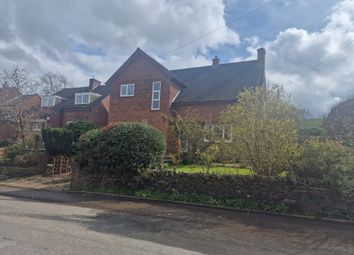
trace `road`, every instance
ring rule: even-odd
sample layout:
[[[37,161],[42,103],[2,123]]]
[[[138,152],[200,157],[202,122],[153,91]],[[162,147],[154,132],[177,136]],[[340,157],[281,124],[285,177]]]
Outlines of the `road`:
[[[113,199],[97,196],[85,196],[60,192],[25,190],[0,186],[0,255],[55,254],[83,254],[88,255],[133,254],[240,254],[244,255],[311,254],[325,255],[332,254],[354,254],[354,225],[291,218],[267,215],[248,214],[240,212],[171,205],[165,205]]]

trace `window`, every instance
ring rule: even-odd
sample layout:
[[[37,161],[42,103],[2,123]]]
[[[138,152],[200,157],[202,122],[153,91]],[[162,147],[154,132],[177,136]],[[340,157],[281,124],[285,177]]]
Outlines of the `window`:
[[[152,97],[151,110],[160,110],[160,104],[161,86],[161,82],[159,81],[154,81],[152,85]]]
[[[209,142],[213,140],[213,136],[214,137],[217,139],[222,139],[226,142],[231,142],[232,140],[232,136],[231,132],[230,127],[222,125],[217,125],[209,124],[211,125],[207,125],[204,127],[212,132],[205,132],[207,133],[205,139],[204,137],[204,142]]]
[[[75,96],[75,104],[89,104],[91,101],[91,93],[76,93]]]
[[[134,96],[135,88],[135,84],[121,84],[120,92],[120,96],[123,97],[127,97]]]
[[[44,107],[50,107],[55,105],[55,97],[53,96],[46,96],[42,98],[41,106]]]
[[[41,130],[43,126],[41,122],[34,122],[33,125],[32,129],[35,131],[40,131]]]

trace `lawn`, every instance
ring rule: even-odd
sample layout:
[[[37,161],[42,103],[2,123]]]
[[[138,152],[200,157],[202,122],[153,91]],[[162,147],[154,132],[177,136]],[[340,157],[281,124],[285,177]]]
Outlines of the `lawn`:
[[[303,124],[303,128],[322,128],[323,120],[321,119],[306,119]]]
[[[176,171],[178,173],[205,173],[222,175],[226,175],[230,174],[235,175],[252,175],[252,171],[250,169],[242,168],[237,168],[230,166],[220,166],[216,165],[212,167],[208,172],[206,168],[203,168],[199,165],[181,165],[177,166]],[[166,170],[173,170],[171,166]]]

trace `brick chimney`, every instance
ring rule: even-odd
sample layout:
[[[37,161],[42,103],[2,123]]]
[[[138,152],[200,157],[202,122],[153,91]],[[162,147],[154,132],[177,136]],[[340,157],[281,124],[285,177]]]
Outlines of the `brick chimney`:
[[[90,78],[89,81],[89,86],[90,90],[94,90],[96,88],[101,85],[101,82],[93,78]]]
[[[220,63],[220,59],[216,56],[215,56],[212,61],[212,65],[214,66],[218,66]]]
[[[259,64],[265,65],[265,61],[266,51],[264,48],[259,48],[257,51],[257,60]]]
[[[258,64],[262,67],[262,71],[261,84],[264,86],[266,86],[266,79],[265,66],[265,62],[266,50],[263,48],[259,48],[257,51],[257,60]]]

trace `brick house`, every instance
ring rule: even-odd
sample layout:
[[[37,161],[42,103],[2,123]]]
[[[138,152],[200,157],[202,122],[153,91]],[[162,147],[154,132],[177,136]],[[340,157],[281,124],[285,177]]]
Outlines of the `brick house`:
[[[169,70],[138,48],[129,58],[108,80],[104,85],[94,79],[90,79],[89,86],[77,88],[66,88],[51,96],[43,99],[42,107],[52,107],[49,116],[49,125],[53,127],[60,127],[71,121],[80,120],[91,120],[101,127],[119,121],[137,121],[144,122],[158,129],[167,136],[169,147],[174,142],[170,132],[171,128],[167,119],[175,113],[182,115],[189,109],[196,111],[202,116],[216,122],[220,113],[229,105],[235,103],[238,93],[246,87],[252,87],[265,85],[265,49],[259,48],[256,60],[222,64],[218,58],[214,58],[211,65],[207,66],[174,70]]]
[[[42,107],[48,120],[48,127],[64,127],[67,123],[78,120],[85,120],[93,122],[101,127],[107,125],[110,102],[109,87],[107,86],[102,86],[100,82],[92,78],[89,83],[89,86],[72,88],[65,88],[50,96],[46,96],[42,98]]]
[[[0,88],[0,140],[4,140],[15,141],[18,135],[14,127],[11,122],[15,115],[21,113],[26,116],[26,119],[29,118],[27,122],[26,130],[33,132],[39,132],[45,125],[45,119],[40,118],[41,106],[41,98],[38,94],[28,95],[22,95],[19,90],[14,87],[6,87]],[[23,110],[18,109],[20,106]]]

